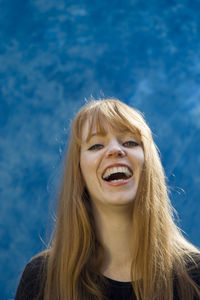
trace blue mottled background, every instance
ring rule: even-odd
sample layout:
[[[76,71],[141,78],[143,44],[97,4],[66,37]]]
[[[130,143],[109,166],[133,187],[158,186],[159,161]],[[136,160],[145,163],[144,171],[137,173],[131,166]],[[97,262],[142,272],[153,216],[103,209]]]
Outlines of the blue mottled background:
[[[180,217],[179,225],[186,233],[187,238],[200,247],[200,208],[199,204],[200,186],[200,21],[200,1],[191,0],[174,1],[152,0],[146,1],[128,0],[75,1],[53,0],[8,0],[0,2],[0,277],[0,299],[13,299],[20,276],[25,264],[35,254],[45,248],[52,226],[52,218],[55,205],[55,188],[59,177],[63,154],[66,146],[70,121],[78,109],[84,102],[85,98],[114,96],[142,111],[154,133],[154,138],[161,151],[161,157],[165,168],[172,201]]]

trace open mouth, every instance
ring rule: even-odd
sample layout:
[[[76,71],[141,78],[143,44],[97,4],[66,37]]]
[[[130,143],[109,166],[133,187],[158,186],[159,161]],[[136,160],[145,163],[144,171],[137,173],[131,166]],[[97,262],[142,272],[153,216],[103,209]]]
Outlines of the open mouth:
[[[123,181],[129,179],[133,174],[131,170],[127,167],[125,166],[121,166],[119,167],[111,167],[106,169],[102,176],[102,179],[108,182],[114,182]]]

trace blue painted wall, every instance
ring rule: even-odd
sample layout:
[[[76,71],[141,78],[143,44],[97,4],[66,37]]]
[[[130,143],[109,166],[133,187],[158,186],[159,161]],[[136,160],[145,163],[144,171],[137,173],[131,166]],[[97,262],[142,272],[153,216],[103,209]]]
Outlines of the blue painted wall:
[[[114,96],[137,108],[143,112],[154,133],[154,138],[161,151],[161,156],[171,192],[171,199],[180,216],[179,224],[186,233],[189,240],[200,247],[200,209],[199,205],[200,185],[200,59],[200,1],[128,0],[75,1],[53,0],[8,0],[0,2],[0,223],[0,299],[13,299],[23,267],[33,255],[44,249],[52,228],[52,218],[55,205],[55,189],[59,177],[63,153],[66,146],[70,121],[78,109],[84,102],[84,98]]]

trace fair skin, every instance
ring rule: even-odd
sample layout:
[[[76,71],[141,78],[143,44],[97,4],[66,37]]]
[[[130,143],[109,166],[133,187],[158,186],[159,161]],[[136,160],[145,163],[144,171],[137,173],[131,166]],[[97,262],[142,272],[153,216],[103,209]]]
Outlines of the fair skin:
[[[87,122],[83,128],[80,161],[80,165],[82,174],[91,199],[96,226],[101,242],[105,250],[105,260],[101,272],[106,276],[113,279],[121,281],[130,281],[131,257],[132,246],[130,243],[130,238],[132,230],[132,212],[133,202],[136,196],[139,182],[144,162],[144,153],[141,145],[135,135],[128,131],[124,133],[113,129],[107,124],[105,124],[106,135],[99,134],[94,128],[91,139],[87,140],[89,122]]]

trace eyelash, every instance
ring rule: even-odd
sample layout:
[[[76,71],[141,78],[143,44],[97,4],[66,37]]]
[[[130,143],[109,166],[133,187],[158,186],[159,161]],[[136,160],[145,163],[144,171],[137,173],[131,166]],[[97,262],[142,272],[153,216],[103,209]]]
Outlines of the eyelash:
[[[104,146],[100,144],[95,144],[91,146],[88,150],[93,151],[94,150],[98,150]]]
[[[139,144],[137,142],[133,141],[129,140],[131,141],[127,141],[122,144],[124,146],[129,148],[133,147],[137,147]],[[88,150],[93,151],[101,149],[104,147],[102,144],[95,144],[91,146]]]
[[[131,141],[127,141],[123,143],[123,145],[128,144],[128,147],[135,147],[139,145],[137,142],[130,140]]]

